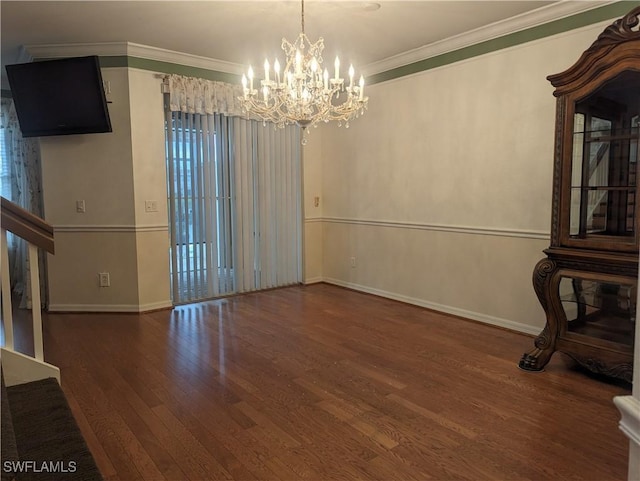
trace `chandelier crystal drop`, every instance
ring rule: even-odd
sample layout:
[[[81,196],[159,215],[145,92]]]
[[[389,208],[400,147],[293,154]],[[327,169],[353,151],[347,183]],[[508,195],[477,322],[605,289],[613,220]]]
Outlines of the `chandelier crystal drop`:
[[[297,124],[304,130],[310,126],[316,126],[320,122],[338,121],[339,125],[349,126],[349,121],[362,115],[368,104],[368,97],[364,97],[364,77],[360,76],[359,81],[354,84],[354,69],[352,64],[348,70],[349,78],[348,85],[340,75],[340,60],[335,58],[333,76],[327,68],[322,68],[323,58],[324,40],[321,36],[316,43],[311,43],[304,31],[304,0],[302,0],[301,33],[292,44],[283,37],[281,47],[285,54],[286,60],[283,72],[277,58],[272,67],[267,59],[264,64],[264,78],[258,81],[251,66],[242,78],[243,95],[240,99],[243,109],[249,117],[257,118],[265,122],[272,122],[281,128],[289,124]]]

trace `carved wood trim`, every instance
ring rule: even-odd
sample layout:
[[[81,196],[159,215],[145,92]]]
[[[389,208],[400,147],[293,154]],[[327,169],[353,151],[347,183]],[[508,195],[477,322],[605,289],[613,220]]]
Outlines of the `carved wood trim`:
[[[637,28],[640,23],[640,6],[635,8],[623,17],[617,20],[606,28],[598,37],[585,53],[590,52],[631,40],[640,39],[640,30]]]
[[[551,246],[560,246],[559,218],[561,199],[560,199],[562,180],[562,165],[564,138],[563,130],[565,113],[565,100],[559,97],[556,102],[556,126],[555,135],[554,156],[553,175],[552,200],[551,238]]]
[[[628,61],[637,63],[640,58],[640,31],[638,27],[640,23],[640,7],[636,7],[623,17],[617,20],[606,28],[573,66],[561,73],[546,77],[556,89],[554,95],[558,97],[578,89],[603,74],[614,65],[624,61]]]
[[[0,197],[1,216],[0,221],[3,228],[52,254],[54,253],[54,234],[53,227],[40,218],[17,205],[2,197]]]
[[[549,297],[550,288],[550,284],[557,270],[556,264],[551,260],[546,258],[539,261],[534,269],[533,278],[533,286],[539,301],[545,312],[547,321],[545,326],[541,333],[537,336],[534,342],[534,347],[531,351],[524,353],[519,363],[519,367],[524,370],[531,371],[538,371],[542,370],[549,360],[555,349],[555,343],[556,339],[555,335],[557,323],[555,322],[553,302]]]
[[[599,358],[589,356],[579,355],[573,352],[564,352],[570,357],[583,367],[596,374],[612,377],[632,383],[633,369],[632,363],[626,362],[606,362]]]
[[[564,268],[626,276],[636,278],[638,274],[638,254],[616,253],[601,251],[582,250],[566,248],[549,248],[544,251],[550,259],[554,261],[559,268]]]

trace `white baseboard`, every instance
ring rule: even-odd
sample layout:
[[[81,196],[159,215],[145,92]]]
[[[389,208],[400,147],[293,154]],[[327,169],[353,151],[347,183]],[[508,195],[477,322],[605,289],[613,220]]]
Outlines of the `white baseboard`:
[[[304,280],[304,284],[307,285],[309,285],[323,282],[323,278],[321,276],[317,276],[317,277],[308,278]]]
[[[109,313],[141,313],[160,309],[173,308],[173,303],[169,300],[162,301],[137,305],[138,304],[91,304],[50,304],[48,307],[48,312],[89,312],[98,313],[102,312]]]
[[[159,301],[151,303],[142,304],[138,306],[139,310],[138,312],[146,312],[156,310],[164,309],[173,308],[173,302],[170,300],[166,300],[164,301]]]
[[[336,279],[324,277],[322,281],[328,283],[379,296],[411,304],[441,312],[454,315],[465,318],[527,334],[534,335],[538,335],[542,328],[529,325],[476,312],[436,303],[395,293]]]

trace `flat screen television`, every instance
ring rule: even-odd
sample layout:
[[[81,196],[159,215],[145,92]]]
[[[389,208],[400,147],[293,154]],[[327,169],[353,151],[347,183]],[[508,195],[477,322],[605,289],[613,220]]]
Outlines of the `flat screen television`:
[[[112,130],[98,57],[90,56],[40,61],[22,64],[6,65],[6,71],[22,135],[28,137],[111,132]]]

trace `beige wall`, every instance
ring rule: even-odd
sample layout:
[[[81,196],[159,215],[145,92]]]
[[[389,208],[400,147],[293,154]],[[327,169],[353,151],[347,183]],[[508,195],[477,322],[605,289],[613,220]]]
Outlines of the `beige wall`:
[[[344,130],[332,125],[323,127],[321,148],[323,216],[322,277],[327,281],[536,334],[544,324],[544,314],[537,301],[531,283],[532,270],[549,243],[555,102],[546,76],[569,68],[609,22],[603,23],[369,87],[370,106],[367,113]],[[351,257],[356,257],[356,267],[351,266]]]
[[[305,282],[324,280],[534,333],[543,325],[543,316],[529,282],[533,267],[548,244],[555,102],[546,76],[569,67],[608,22],[369,87],[370,110],[347,129],[326,125],[312,131],[304,151]],[[106,68],[102,73],[111,83],[113,133],[42,139],[46,218],[58,228],[58,254],[49,261],[52,306],[65,310],[135,310],[170,305],[163,119],[160,80],[153,72],[122,68]],[[112,287],[98,288],[97,272],[111,272]],[[157,200],[158,212],[144,212],[146,200]],[[75,213],[75,200],[85,199],[87,213]]]
[[[113,131],[109,133],[40,138],[40,145],[42,158],[45,219],[55,227],[56,255],[48,255],[49,308],[54,311],[138,311],[170,306],[165,174],[164,169],[164,136],[162,98],[158,79],[150,72],[139,72],[124,68],[107,68],[102,70],[104,80],[109,82],[111,91],[109,109]],[[111,287],[99,287],[98,272],[109,272]],[[145,213],[145,200],[157,200],[158,212]],[[76,213],[76,200],[85,200],[86,213]]]
[[[167,200],[163,97],[161,93],[162,78],[153,72],[133,69],[129,69],[130,110],[131,122],[135,215],[139,304],[145,309],[167,306],[170,302],[169,242]],[[156,201],[157,212],[145,212],[145,201]]]
[[[111,83],[112,101],[108,106],[113,132],[107,133],[45,137],[39,138],[42,159],[45,218],[56,226],[102,225],[133,225],[136,216],[131,208],[134,196],[132,171],[131,132],[130,126],[128,77],[126,68],[103,69],[103,79]],[[85,200],[86,210],[84,214],[76,212],[76,200]]]
[[[303,148],[303,200],[305,221],[304,226],[304,283],[310,283],[322,281],[323,244],[322,239],[323,233],[322,218],[324,201],[322,187],[323,158],[322,153],[322,129],[313,129],[306,134],[307,143]],[[316,206],[316,197],[318,201]]]

